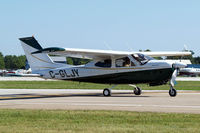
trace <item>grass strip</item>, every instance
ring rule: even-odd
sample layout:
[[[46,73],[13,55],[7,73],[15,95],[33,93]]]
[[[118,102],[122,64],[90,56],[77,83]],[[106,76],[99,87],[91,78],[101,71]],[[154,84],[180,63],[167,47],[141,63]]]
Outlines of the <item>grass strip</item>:
[[[111,87],[111,86],[107,84],[103,84],[87,83],[81,82],[63,81],[0,81],[0,88],[11,89],[102,89]],[[178,84],[174,87],[178,90],[200,90],[200,82],[198,81],[179,81],[177,82]],[[138,84],[137,86],[141,87],[144,90],[169,90],[169,85],[167,85],[155,86],[151,87],[146,84]],[[127,85],[119,85],[114,88],[114,89],[119,90],[132,90],[133,88]]]
[[[13,132],[11,133],[20,132],[20,133],[27,132],[102,132],[120,132],[118,133],[127,132],[146,132],[150,133],[161,132],[165,133],[172,132],[200,132],[199,124],[200,122],[200,114],[187,114],[165,113],[144,113],[123,111],[76,111],[54,110],[20,110],[12,109],[10,110],[6,109],[2,109],[0,112],[0,132]]]
[[[21,133],[26,132],[85,132],[120,132],[118,133],[127,132],[144,132],[153,133],[160,132],[164,133],[173,132],[200,132],[199,124],[200,122],[200,114],[187,114],[165,113],[149,113],[145,112],[141,113],[140,112],[116,111],[86,111],[88,110],[80,111],[52,110],[22,110],[10,109],[12,110],[4,109],[0,109],[0,132],[13,132],[11,133],[19,132]]]

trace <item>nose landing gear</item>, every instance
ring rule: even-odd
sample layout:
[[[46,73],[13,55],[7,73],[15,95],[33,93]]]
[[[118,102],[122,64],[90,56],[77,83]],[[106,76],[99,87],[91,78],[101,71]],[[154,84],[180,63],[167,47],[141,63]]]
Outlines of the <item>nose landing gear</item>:
[[[177,94],[177,92],[175,88],[174,87],[175,83],[176,85],[176,80],[175,80],[178,73],[178,71],[176,68],[172,75],[171,79],[169,83],[170,83],[170,87],[169,94],[171,97],[175,97]]]
[[[175,88],[171,85],[170,86],[169,94],[171,97],[175,97],[177,94],[177,92]]]

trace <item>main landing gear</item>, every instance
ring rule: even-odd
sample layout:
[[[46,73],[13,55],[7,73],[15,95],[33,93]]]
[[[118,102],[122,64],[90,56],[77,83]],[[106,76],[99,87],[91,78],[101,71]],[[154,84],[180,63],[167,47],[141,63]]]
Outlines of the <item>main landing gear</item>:
[[[103,95],[106,96],[111,96],[111,89],[107,88],[106,87],[103,91]]]
[[[134,85],[130,84],[128,85],[134,87],[133,93],[136,95],[141,95],[142,91],[142,89]]]
[[[118,85],[114,85],[110,88],[105,88],[103,91],[103,95],[108,97],[109,96],[113,95],[112,94],[112,89]]]
[[[117,85],[115,85],[111,88],[105,88],[103,91],[103,95],[107,97],[112,95],[112,89]],[[134,85],[130,84],[129,86],[130,86],[134,87],[133,92],[135,95],[141,95],[142,91],[140,88]]]
[[[136,87],[133,92],[134,92],[135,95],[141,95],[142,91],[139,87]]]

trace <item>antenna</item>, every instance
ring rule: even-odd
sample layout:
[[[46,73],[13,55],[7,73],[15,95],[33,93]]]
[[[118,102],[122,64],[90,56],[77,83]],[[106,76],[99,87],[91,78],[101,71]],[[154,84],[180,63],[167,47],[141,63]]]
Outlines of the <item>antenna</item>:
[[[104,41],[104,45],[105,45],[107,49],[112,50],[112,49],[109,45],[109,44]]]
[[[189,51],[187,45],[185,43],[184,46],[183,51]],[[180,59],[180,63],[184,58],[183,54]]]
[[[128,42],[127,41],[126,46],[127,46],[129,50],[131,50],[132,53],[133,51],[132,46],[131,48]]]
[[[188,45],[184,44],[184,48],[183,51],[189,51],[187,46]]]

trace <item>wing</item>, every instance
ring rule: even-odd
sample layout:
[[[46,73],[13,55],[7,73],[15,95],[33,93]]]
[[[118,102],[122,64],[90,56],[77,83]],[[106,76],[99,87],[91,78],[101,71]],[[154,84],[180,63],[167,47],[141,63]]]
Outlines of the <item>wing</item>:
[[[191,55],[191,52],[131,52],[121,51],[103,50],[99,50],[85,49],[67,48],[49,47],[51,48],[47,48],[37,51],[36,51],[31,54],[43,53],[47,53],[53,55],[63,56],[70,57],[80,58],[91,59],[103,59],[114,58],[118,58],[130,55],[135,53],[139,53],[153,57],[168,56],[182,56]]]
[[[130,52],[117,51],[107,50],[98,50],[84,49],[68,48],[63,48],[53,47],[49,47],[51,48],[47,48],[37,51],[36,51],[31,54],[46,53],[52,55],[64,56],[69,57],[81,58],[92,59],[107,59],[113,57],[117,57],[115,58],[126,56],[132,53]]]
[[[62,56],[63,55],[71,57],[85,58],[92,59],[107,59],[113,57],[117,57],[115,58],[126,56],[132,53],[129,52],[121,51],[104,50],[99,50],[83,49],[77,49],[69,48],[65,48],[65,52],[62,52]],[[56,54],[59,55],[59,53]]]
[[[187,56],[191,55],[191,52],[183,52],[185,51],[181,52],[173,51],[175,52],[160,51],[162,52],[139,52],[139,53],[153,57],[169,56]]]

